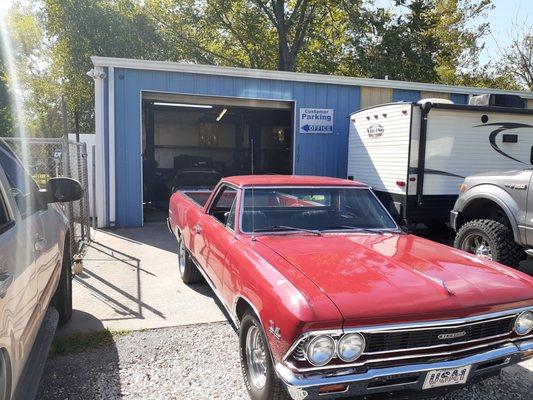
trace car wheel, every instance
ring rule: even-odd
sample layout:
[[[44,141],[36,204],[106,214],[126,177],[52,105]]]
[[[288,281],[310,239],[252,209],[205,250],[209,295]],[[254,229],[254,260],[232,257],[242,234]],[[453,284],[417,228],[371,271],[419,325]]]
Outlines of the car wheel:
[[[290,399],[285,386],[275,373],[265,333],[261,325],[256,317],[250,313],[246,313],[241,322],[239,342],[241,368],[248,393],[252,400],[286,400]]]
[[[201,282],[203,278],[202,274],[200,272],[192,260],[190,254],[186,248],[183,240],[179,240],[179,270],[182,281],[187,284],[191,284]]]
[[[473,220],[466,223],[458,230],[454,243],[454,247],[476,255],[481,258],[492,260],[513,267],[517,267],[519,262],[526,257],[524,251],[514,240],[513,234],[510,228],[501,222],[489,219],[482,219],[480,220]]]
[[[70,320],[72,313],[72,261],[70,251],[70,246],[67,239],[64,246],[63,256],[60,279],[52,303],[58,312],[59,314],[59,326],[63,325]]]

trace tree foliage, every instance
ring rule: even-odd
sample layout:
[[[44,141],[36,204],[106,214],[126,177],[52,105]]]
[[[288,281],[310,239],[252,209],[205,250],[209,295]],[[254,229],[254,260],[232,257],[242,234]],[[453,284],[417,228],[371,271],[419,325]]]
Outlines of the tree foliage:
[[[13,136],[14,127],[13,120],[11,112],[10,102],[7,84],[7,77],[2,57],[0,56],[0,136]]]
[[[491,0],[395,0],[392,7],[378,7],[374,0],[121,0],[96,1],[74,0],[39,0],[30,7],[14,6],[12,26],[18,41],[26,44],[18,48],[20,64],[29,95],[26,100],[31,113],[32,129],[46,135],[62,133],[63,105],[67,112],[68,130],[93,131],[93,81],[85,73],[92,68],[91,55],[188,62],[228,66],[308,72],[416,81],[510,87],[514,84],[510,74],[496,73],[478,65],[478,54],[482,47],[480,41],[488,32],[487,23],[473,24],[473,20],[491,11]]]
[[[513,33],[511,33],[511,43],[507,48],[499,49],[501,60],[498,64],[498,68],[501,74],[508,77],[513,77],[519,85],[533,91],[533,26],[528,26],[527,24],[515,22],[513,25]]]

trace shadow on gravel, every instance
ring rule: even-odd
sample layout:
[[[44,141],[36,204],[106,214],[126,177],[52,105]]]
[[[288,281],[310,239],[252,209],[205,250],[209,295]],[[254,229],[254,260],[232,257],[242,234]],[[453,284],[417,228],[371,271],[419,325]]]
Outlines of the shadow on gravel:
[[[119,370],[119,360],[118,353],[110,333],[105,331],[102,323],[89,314],[78,311],[81,315],[77,316],[86,321],[87,325],[91,327],[93,331],[98,331],[97,335],[85,334],[83,339],[79,339],[75,336],[69,337],[61,337],[60,344],[56,342],[53,346],[57,353],[67,355],[49,356],[46,363],[37,394],[36,400],[74,399],[78,400],[117,399],[122,398]],[[94,340],[101,340],[100,344]]]

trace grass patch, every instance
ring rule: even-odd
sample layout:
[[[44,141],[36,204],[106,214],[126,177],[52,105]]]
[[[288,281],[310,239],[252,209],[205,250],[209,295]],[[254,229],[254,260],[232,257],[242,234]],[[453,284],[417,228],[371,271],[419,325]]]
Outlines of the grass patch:
[[[130,331],[111,331],[108,329],[98,331],[78,333],[72,335],[66,336],[55,337],[52,343],[49,354],[50,357],[55,357],[82,352],[90,349],[106,347],[114,344],[117,337],[127,335]]]

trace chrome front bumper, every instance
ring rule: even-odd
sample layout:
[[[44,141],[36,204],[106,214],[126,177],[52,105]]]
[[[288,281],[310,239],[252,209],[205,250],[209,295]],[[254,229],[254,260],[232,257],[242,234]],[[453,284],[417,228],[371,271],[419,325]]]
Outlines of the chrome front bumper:
[[[467,384],[474,380],[498,371],[502,368],[525,360],[533,356],[533,340],[527,340],[520,343],[509,343],[488,351],[459,359],[449,361],[417,364],[371,369],[364,373],[350,374],[333,374],[327,375],[314,373],[304,374],[295,373],[282,364],[276,364],[276,371],[281,380],[286,384],[290,395],[295,400],[323,399],[348,397],[404,390],[422,390],[426,374],[430,371],[445,368],[457,368],[468,365],[472,365]],[[341,393],[319,394],[319,387],[345,383],[349,387]],[[464,385],[458,385],[454,388],[459,388]]]

